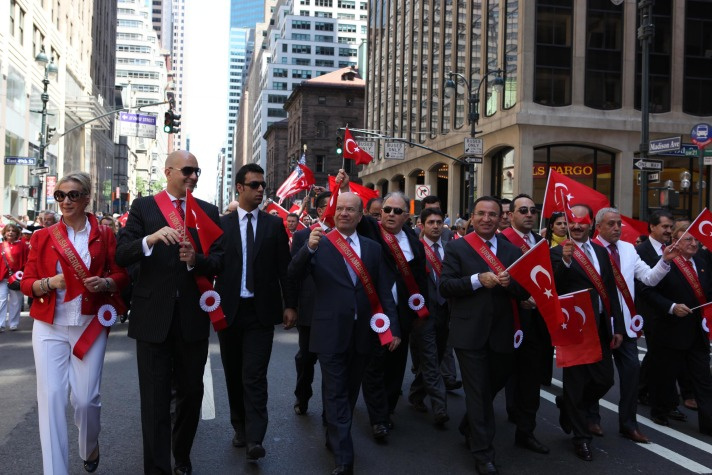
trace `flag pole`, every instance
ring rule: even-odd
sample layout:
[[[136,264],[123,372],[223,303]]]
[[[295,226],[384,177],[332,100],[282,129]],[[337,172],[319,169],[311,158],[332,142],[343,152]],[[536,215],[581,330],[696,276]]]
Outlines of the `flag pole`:
[[[568,203],[564,201],[564,199],[563,190],[559,190],[561,191],[561,201],[564,207],[564,209],[563,213],[565,218],[567,238],[570,240],[571,239],[569,229],[568,214],[566,211],[566,207],[568,207]]]
[[[551,168],[549,168],[549,175],[548,173],[547,181],[545,187],[545,192],[544,199],[542,205],[542,212],[540,216],[540,222],[539,229],[543,229],[544,211],[546,208],[546,203],[547,195],[546,190],[548,190],[549,182],[551,175]]]

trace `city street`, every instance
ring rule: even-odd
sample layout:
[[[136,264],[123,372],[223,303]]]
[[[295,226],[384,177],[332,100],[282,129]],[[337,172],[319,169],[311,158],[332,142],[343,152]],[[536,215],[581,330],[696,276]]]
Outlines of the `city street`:
[[[495,442],[498,469],[504,474],[580,473],[589,474],[610,474],[633,473],[656,474],[712,473],[712,438],[698,433],[695,413],[682,408],[689,418],[687,423],[671,421],[671,427],[656,426],[648,418],[648,408],[639,408],[640,430],[654,442],[648,445],[638,445],[619,436],[616,410],[617,388],[612,389],[601,405],[603,437],[594,439],[594,462],[583,462],[575,457],[569,438],[560,430],[554,396],[561,393],[561,371],[556,369],[553,387],[543,388],[536,436],[551,449],[550,455],[539,455],[514,446],[514,426],[506,422],[503,392],[496,399],[497,434]],[[328,474],[333,468],[332,455],[325,450],[318,375],[314,385],[315,394],[306,416],[296,416],[292,410],[295,375],[293,358],[297,347],[297,331],[277,328],[269,375],[269,404],[270,424],[264,444],[268,456],[257,463],[246,463],[245,450],[232,447],[226,391],[216,334],[212,334],[203,414],[192,453],[192,462],[195,474]],[[417,413],[402,399],[394,417],[395,428],[385,445],[372,440],[364,403],[359,399],[353,427],[356,455],[355,469],[358,473],[379,474],[452,474],[475,473],[474,462],[456,428],[464,409],[464,393],[460,390],[449,393],[448,401],[451,420],[444,430],[435,429],[428,414]],[[31,340],[32,321],[24,312],[19,331],[0,334],[0,468],[2,474],[40,474],[42,470],[35,391],[35,379]],[[97,474],[142,474],[142,461],[139,401],[134,341],[126,336],[127,324],[116,324],[112,330],[106,355],[102,392],[101,462]],[[85,473],[78,455],[73,415],[67,411],[70,437],[70,465],[74,474]],[[411,383],[412,375],[407,373],[404,388]],[[645,350],[641,341],[641,357]]]

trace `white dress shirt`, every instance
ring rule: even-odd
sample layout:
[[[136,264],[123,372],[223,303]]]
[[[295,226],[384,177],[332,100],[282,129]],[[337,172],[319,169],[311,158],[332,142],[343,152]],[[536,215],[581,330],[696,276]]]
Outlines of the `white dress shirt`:
[[[477,290],[483,287],[482,283],[479,279],[479,273],[471,275],[470,279],[473,290]],[[482,237],[478,235],[485,243],[489,241],[491,244],[490,248],[492,253],[496,256],[497,254],[497,240],[495,235],[489,240]]]
[[[438,239],[438,241],[436,242],[431,241],[428,237],[424,236],[425,245],[429,246],[432,251],[434,243],[438,245],[438,249],[437,251],[439,255],[441,262],[444,258],[444,250],[443,246],[442,239]],[[432,274],[433,281],[437,281],[437,277],[435,273],[435,272],[430,273]]]
[[[241,280],[240,293],[240,297],[245,298],[250,298],[254,297],[254,293],[246,289],[246,281],[247,258],[252,258],[255,256],[247,256],[247,224],[248,220],[247,216],[248,212],[238,206],[237,212],[238,214],[243,258]],[[257,236],[256,233],[259,210],[256,209],[249,213],[253,216],[252,220],[253,234],[256,243]]]
[[[414,259],[414,254],[410,245],[407,235],[403,229],[394,235],[403,254],[406,261],[409,262]],[[397,284],[394,282],[392,289],[392,293],[396,306],[398,303]]]
[[[55,311],[53,323],[56,325],[69,326],[81,326],[86,324],[87,320],[93,318],[95,315],[81,315],[82,294],[68,302],[63,302],[66,294],[66,289],[56,289]],[[91,258],[88,247],[91,230],[91,225],[87,218],[84,228],[75,232],[73,228],[65,225],[69,240],[75,248],[77,253],[87,268],[91,266]],[[63,271],[59,262],[57,260],[56,269],[57,273],[62,273]]]

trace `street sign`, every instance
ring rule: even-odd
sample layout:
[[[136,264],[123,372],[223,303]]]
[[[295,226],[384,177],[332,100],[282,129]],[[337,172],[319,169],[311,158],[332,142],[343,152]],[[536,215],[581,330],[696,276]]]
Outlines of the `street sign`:
[[[634,168],[635,169],[643,171],[663,171],[663,160],[648,159],[642,160],[644,159],[639,159],[633,162]]]
[[[27,165],[32,166],[36,165],[36,157],[26,157],[8,156],[4,156],[4,165]]]
[[[155,115],[138,114],[126,112],[119,112],[119,135],[128,136],[132,136],[152,139],[156,139],[156,125],[157,121]]]
[[[431,192],[431,188],[430,185],[417,185],[415,191],[415,199],[417,200],[421,200],[427,196],[429,196]]]
[[[385,158],[388,159],[405,160],[405,142],[385,142],[384,145]]]
[[[30,174],[34,176],[41,175],[45,175],[49,173],[49,167],[40,167],[30,170]]]
[[[648,173],[648,182],[649,184],[654,183],[659,183],[660,181],[660,172],[656,172],[652,173]],[[639,172],[637,175],[637,184],[640,185],[641,183],[641,175]]]
[[[683,143],[678,151],[661,152],[656,155],[660,156],[687,157],[698,157],[698,148],[696,145],[689,143]],[[712,148],[704,150],[704,157],[712,157]]]
[[[358,145],[361,149],[366,152],[372,157],[376,157],[376,143],[377,142],[373,141],[361,140]]]
[[[676,151],[680,149],[682,144],[681,141],[681,136],[677,136],[679,137],[674,137],[662,139],[658,139],[649,141],[649,154],[655,154],[665,152]]]
[[[712,127],[711,125],[704,123],[699,123],[692,128],[690,133],[692,141],[698,148],[703,149],[709,144],[712,143],[712,137],[710,137],[710,130]]]
[[[479,164],[483,163],[483,159],[481,156],[477,157],[473,157],[471,156],[469,157],[465,157],[464,159],[466,163],[471,164]]]
[[[465,138],[464,143],[464,154],[466,155],[483,156],[483,139],[479,138],[468,137],[470,138]]]

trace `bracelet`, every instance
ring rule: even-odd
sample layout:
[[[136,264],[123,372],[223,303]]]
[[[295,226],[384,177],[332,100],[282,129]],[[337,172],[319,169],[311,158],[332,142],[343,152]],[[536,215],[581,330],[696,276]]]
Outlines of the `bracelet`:
[[[51,287],[50,282],[50,278],[46,278],[46,282],[47,292],[54,290],[56,290],[55,289]]]
[[[39,284],[40,290],[42,293],[43,294],[47,293],[47,292],[44,287],[44,279],[39,279]]]

